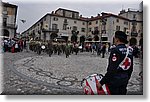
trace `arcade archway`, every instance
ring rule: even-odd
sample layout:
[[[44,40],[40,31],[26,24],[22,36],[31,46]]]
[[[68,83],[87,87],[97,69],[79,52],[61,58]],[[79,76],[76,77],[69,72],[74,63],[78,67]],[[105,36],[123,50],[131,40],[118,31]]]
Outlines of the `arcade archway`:
[[[10,34],[8,30],[6,29],[2,29],[2,36],[9,37]]]
[[[137,39],[135,38],[131,38],[129,42],[131,46],[134,45],[138,44],[137,43]]]

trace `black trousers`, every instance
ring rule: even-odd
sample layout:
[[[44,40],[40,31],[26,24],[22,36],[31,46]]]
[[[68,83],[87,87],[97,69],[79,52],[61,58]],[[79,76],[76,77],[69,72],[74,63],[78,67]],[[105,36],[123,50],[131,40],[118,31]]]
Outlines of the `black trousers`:
[[[116,87],[110,86],[108,86],[110,91],[110,94],[113,95],[126,95],[127,91],[126,87],[128,86],[126,85],[122,85],[120,86]]]

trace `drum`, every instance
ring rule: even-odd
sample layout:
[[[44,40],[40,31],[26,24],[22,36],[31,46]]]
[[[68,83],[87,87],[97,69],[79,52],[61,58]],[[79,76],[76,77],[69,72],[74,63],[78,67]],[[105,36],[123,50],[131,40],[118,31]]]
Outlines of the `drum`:
[[[82,80],[81,84],[82,88],[83,86],[84,94],[89,95],[110,95],[109,89],[107,85],[104,84],[100,90],[97,88],[97,84],[95,83],[98,83],[103,77],[103,75],[101,74],[93,74],[89,76],[88,76]]]
[[[40,47],[44,50],[46,48],[45,45],[43,45]]]

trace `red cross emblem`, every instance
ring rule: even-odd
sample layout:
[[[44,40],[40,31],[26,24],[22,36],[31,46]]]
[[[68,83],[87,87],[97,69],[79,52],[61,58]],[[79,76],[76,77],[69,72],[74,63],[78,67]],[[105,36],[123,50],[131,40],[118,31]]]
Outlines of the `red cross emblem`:
[[[120,67],[124,70],[128,70],[130,68],[131,64],[131,59],[127,57],[123,63]]]
[[[91,94],[91,90],[89,86],[85,86],[84,89],[84,93],[88,95]]]

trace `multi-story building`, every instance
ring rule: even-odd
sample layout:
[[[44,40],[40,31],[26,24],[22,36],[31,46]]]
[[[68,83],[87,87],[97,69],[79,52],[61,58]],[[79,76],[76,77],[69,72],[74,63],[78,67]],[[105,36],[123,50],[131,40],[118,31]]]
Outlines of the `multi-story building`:
[[[121,11],[120,11],[119,15],[123,17],[128,18],[130,21],[129,36],[131,46],[133,44],[134,45],[138,44],[136,45],[140,45],[141,39],[142,41],[143,33],[143,11],[135,10],[128,9],[128,11],[123,10]]]
[[[94,39],[95,38],[95,36],[98,41],[99,39],[103,42],[107,42],[109,43],[113,42],[113,36],[116,30],[117,31],[123,31],[127,33],[129,32],[127,32],[129,29],[129,19],[116,15],[110,13],[106,13],[102,12],[101,14],[103,15],[101,17],[98,13],[98,16],[94,17],[92,17],[89,19],[88,26],[88,32],[89,36],[91,34],[93,34]]]
[[[44,16],[33,25],[27,30],[21,34],[23,35],[21,36],[25,36],[24,37],[29,35],[30,37],[30,38],[46,40],[54,39],[56,37],[61,37],[67,41],[67,40],[71,40],[71,37],[73,32],[77,33],[78,31],[78,36],[80,39],[80,36],[86,35],[87,21],[83,19],[80,19],[79,14],[79,12],[74,11],[70,10],[68,10],[60,8],[55,11],[55,13],[53,10],[51,14],[47,14]]]
[[[72,40],[71,38],[73,34],[73,33],[78,34],[78,38],[77,40],[81,42],[81,40],[91,40],[100,41],[106,43],[106,42],[112,44],[113,40],[113,36],[116,30],[117,31],[123,31],[128,35],[128,40],[131,40],[135,36],[142,35],[142,24],[143,24],[141,16],[142,14],[143,13],[138,11],[134,12],[134,13],[138,14],[135,18],[137,19],[133,19],[133,14],[131,15],[129,12],[131,11],[121,11],[119,15],[117,15],[110,13],[106,13],[102,12],[101,15],[99,14],[95,17],[92,16],[89,18],[82,17],[82,15],[79,16],[79,12],[65,9],[60,8],[55,11],[55,13],[53,10],[51,14],[47,14],[38,21],[27,30],[21,34],[25,36],[31,35],[29,36],[35,39],[37,39],[48,40],[53,39],[59,36],[65,39],[66,40]],[[136,29],[136,33],[135,31]]]
[[[2,25],[0,28],[1,32],[2,30],[2,35],[0,36],[6,36],[7,37],[14,38],[16,33],[17,27],[16,22],[17,10],[18,6],[16,6],[16,5],[3,2],[1,2],[0,11],[1,11],[0,15],[2,20],[1,21],[3,22],[0,22],[1,24],[0,25]]]

